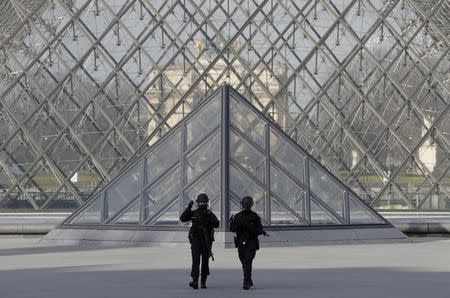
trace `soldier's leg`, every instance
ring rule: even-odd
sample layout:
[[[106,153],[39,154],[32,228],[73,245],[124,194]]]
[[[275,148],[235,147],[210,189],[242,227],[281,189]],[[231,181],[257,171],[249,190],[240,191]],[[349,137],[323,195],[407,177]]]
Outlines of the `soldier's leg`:
[[[208,253],[202,253],[201,260],[202,258],[201,275],[204,276],[208,276],[210,274],[209,267],[209,258]]]
[[[238,249],[238,253],[239,259],[241,263],[243,269],[244,271],[245,255],[246,251],[244,247],[239,247]]]
[[[246,249],[243,245],[242,247],[238,247],[238,253],[239,259],[241,263],[243,271],[244,278],[244,282],[245,284],[245,280],[246,264]]]
[[[245,249],[243,261],[244,281],[249,282],[251,278],[252,264],[252,253],[253,249],[249,246],[247,245],[243,248]]]
[[[244,277],[243,288],[247,290],[250,288],[251,284],[251,273],[252,267],[251,263],[252,259],[252,247],[247,244],[246,245],[239,249],[239,254],[242,265]]]
[[[201,282],[202,288],[206,288],[206,281],[207,277],[210,273],[209,266],[209,251],[207,246],[203,244],[202,249],[202,253],[201,260],[202,258],[201,275]]]
[[[256,255],[256,249],[253,247],[249,247],[247,255],[248,260],[247,271],[248,269],[247,278],[248,282],[250,286],[253,286],[252,275],[252,263]]]
[[[202,258],[201,274],[202,276],[206,276],[210,274],[209,267],[209,252],[207,246],[203,245],[202,244],[201,251],[201,260]]]
[[[192,277],[194,281],[198,281],[199,273],[200,262],[201,252],[201,243],[198,242],[200,241],[193,240],[191,243],[192,263],[191,277]]]

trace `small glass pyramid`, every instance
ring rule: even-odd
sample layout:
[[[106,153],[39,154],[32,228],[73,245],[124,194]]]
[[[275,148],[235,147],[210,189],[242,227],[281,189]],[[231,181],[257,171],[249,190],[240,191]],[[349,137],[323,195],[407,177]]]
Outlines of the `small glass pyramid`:
[[[228,85],[224,85],[207,99],[195,110],[149,149],[139,159],[132,162],[113,180],[66,220],[63,224],[72,228],[92,226],[115,227],[157,227],[172,226],[187,227],[177,219],[190,200],[195,199],[200,192],[208,193],[211,208],[221,220],[222,229],[227,230],[229,216],[239,211],[239,199],[250,194],[255,200],[254,210],[259,213],[265,226],[281,228],[298,226],[304,228],[315,226],[358,225],[390,225],[375,211],[367,205],[350,189],[321,165],[289,137],[274,123]]]

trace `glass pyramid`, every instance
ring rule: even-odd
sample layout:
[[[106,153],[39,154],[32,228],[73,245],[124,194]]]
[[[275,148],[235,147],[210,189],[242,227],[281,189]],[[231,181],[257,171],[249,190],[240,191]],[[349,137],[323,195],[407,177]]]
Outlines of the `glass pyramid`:
[[[365,203],[347,186],[333,175],[281,130],[278,125],[259,111],[246,99],[228,85],[224,85],[203,102],[189,115],[136,160],[124,168],[122,172],[65,221],[62,226],[86,228],[87,226],[120,227],[186,227],[177,219],[188,203],[203,191],[210,197],[210,207],[221,220],[222,229],[228,226],[229,217],[240,210],[239,199],[250,194],[255,200],[254,210],[259,213],[265,226],[280,227],[292,226],[343,225],[374,225],[378,227],[389,224],[375,211]]]

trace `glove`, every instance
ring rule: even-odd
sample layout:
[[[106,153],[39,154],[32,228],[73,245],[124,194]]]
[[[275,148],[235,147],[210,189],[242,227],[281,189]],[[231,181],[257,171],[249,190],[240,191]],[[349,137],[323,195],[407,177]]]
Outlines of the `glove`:
[[[188,205],[188,209],[191,209],[194,204],[194,201],[191,200]]]

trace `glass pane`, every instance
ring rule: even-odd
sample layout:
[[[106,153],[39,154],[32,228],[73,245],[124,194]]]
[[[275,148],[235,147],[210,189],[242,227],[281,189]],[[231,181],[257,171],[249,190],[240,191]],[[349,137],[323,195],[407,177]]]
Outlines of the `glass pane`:
[[[107,189],[106,194],[108,217],[114,214],[127,203],[133,199],[140,193],[141,185],[141,174],[142,166],[141,168],[142,159],[141,161],[128,170],[124,175],[114,182],[112,186]]]
[[[220,158],[220,138],[221,134],[218,132],[210,138],[199,148],[194,152],[187,158],[186,166],[187,172],[187,182],[188,184],[210,167],[210,166]]]
[[[114,222],[116,224],[138,224],[139,222],[139,211],[140,203],[139,205],[140,200],[138,198],[129,208],[119,219]]]
[[[241,207],[240,200],[232,195],[230,193],[229,198],[229,204],[230,216],[233,215],[234,215],[241,211]]]
[[[286,169],[301,182],[304,182],[304,172],[305,162],[304,155],[297,151],[292,144],[277,134],[271,129],[270,138],[270,156],[275,159],[278,163]]]
[[[311,213],[311,224],[323,225],[332,224],[339,224],[338,220],[331,216],[312,200],[310,201]]]
[[[253,197],[254,201],[254,206],[253,204],[252,210],[258,214],[261,218],[262,223],[263,225],[267,225],[264,220],[265,216],[264,217],[265,211],[265,193],[258,197]]]
[[[232,166],[230,166],[230,188],[233,193],[238,197],[239,202],[245,196],[251,196],[255,202],[254,205],[253,210],[263,217],[265,208],[264,204],[265,190],[258,185],[249,177],[245,174],[238,170]]]
[[[271,191],[275,194],[285,202],[292,208],[297,205],[303,200],[304,194],[303,189],[298,185],[288,176],[274,165],[271,165],[271,171],[270,169],[271,176],[270,181],[271,187]]]
[[[168,169],[173,165],[180,160],[180,150],[181,136],[180,129],[172,134],[169,138],[165,140],[161,143],[155,148],[147,154],[147,166],[148,184],[151,184],[153,182]]]
[[[221,196],[220,194],[213,197],[209,197],[210,201],[209,207],[216,215],[220,214],[222,200],[221,202]]]
[[[271,206],[272,218],[272,224],[304,224],[291,213],[295,212],[300,217],[304,217],[304,199],[305,195],[303,189],[298,185],[288,176],[274,165],[271,165],[271,177],[270,181],[271,185],[271,191],[287,205],[284,206],[273,197]],[[293,211],[289,211],[286,206],[292,210]]]
[[[94,203],[93,203],[91,207],[90,207],[82,213],[83,214],[71,222],[71,224],[100,224],[101,204],[102,201],[99,196],[97,196]]]
[[[340,216],[343,217],[343,202],[344,204],[343,188],[339,185],[326,173],[311,162],[310,165],[310,186],[313,193],[317,196]]]
[[[192,115],[192,116],[186,124],[187,140],[187,147],[188,149],[193,145],[199,141],[205,136],[219,125],[221,118],[221,111],[220,102],[221,94],[219,93],[216,97],[212,98],[209,103],[202,107],[199,111]]]
[[[233,193],[238,196],[239,200],[245,196],[249,196],[253,197],[253,199],[261,197],[265,194],[265,190],[258,185],[249,177],[245,174],[238,170],[234,166],[230,166],[230,188]]]
[[[206,193],[210,199],[220,195],[220,166],[218,166],[206,175],[192,187],[186,193],[187,200],[193,200],[195,201],[198,194],[202,193]],[[210,208],[219,219],[221,215],[221,204],[210,204]]]
[[[232,159],[233,159],[243,167],[250,172],[262,182],[264,182],[265,167],[264,165],[265,157],[262,153],[257,150],[248,142],[243,138],[239,136],[236,133],[232,132],[230,134],[230,155]]]
[[[385,223],[380,218],[375,215],[352,195],[350,193],[349,197],[349,201],[350,223],[353,224],[374,224]]]
[[[179,200],[177,199],[173,201],[172,200],[171,204],[167,210],[160,216],[157,219],[153,224],[154,226],[159,225],[157,226],[166,225],[178,225],[180,224],[179,219],[180,214],[179,213]]]
[[[145,208],[150,219],[166,208],[173,200],[179,196],[180,186],[180,171],[178,167],[170,173],[163,179],[157,184],[153,186],[150,190],[146,191],[146,199]]]
[[[278,200],[272,197],[271,200],[271,225],[304,225],[306,221],[302,221],[299,217],[302,218],[303,208],[303,197],[300,198],[295,206],[289,206],[292,211],[288,210],[285,205],[281,204]]]
[[[230,98],[234,99],[230,101],[230,117],[231,123],[237,127],[246,135],[262,148],[265,148],[265,121],[261,118],[248,107],[243,104],[240,100],[235,99],[232,97]]]

